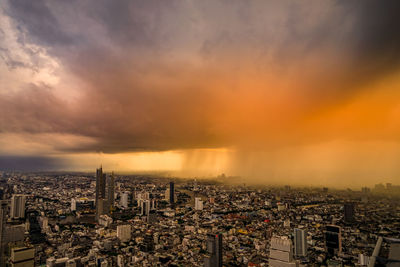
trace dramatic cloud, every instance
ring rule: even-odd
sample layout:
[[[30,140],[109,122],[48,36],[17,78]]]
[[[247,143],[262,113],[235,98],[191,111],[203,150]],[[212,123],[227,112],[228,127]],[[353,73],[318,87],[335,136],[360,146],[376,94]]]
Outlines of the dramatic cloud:
[[[66,167],[61,161],[54,158],[49,157],[17,156],[0,156],[0,170],[11,171],[52,171],[61,169]]]
[[[254,1],[250,2],[238,1],[38,1],[12,0],[3,2],[1,13],[0,70],[2,75],[0,93],[0,132],[37,139],[44,135],[48,136],[43,154],[49,155],[67,153],[119,153],[139,151],[154,151],[228,148],[240,151],[232,154],[248,155],[261,153],[266,159],[265,151],[274,154],[283,149],[312,146],[337,140],[348,140],[352,142],[397,142],[400,131],[399,92],[400,34],[398,30],[400,5],[399,1]],[[235,166],[234,171],[248,173],[248,167],[237,167],[240,157],[229,155],[236,159],[214,161]],[[184,163],[192,166],[194,152],[187,151]],[[56,146],[58,136],[66,136],[69,141]],[[262,159],[253,171],[261,170]]]

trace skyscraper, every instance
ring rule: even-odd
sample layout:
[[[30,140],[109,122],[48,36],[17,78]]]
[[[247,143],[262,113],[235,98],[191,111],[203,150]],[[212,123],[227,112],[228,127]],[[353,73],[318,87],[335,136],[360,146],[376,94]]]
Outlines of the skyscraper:
[[[0,266],[5,266],[5,248],[6,244],[5,239],[5,229],[7,214],[8,208],[8,204],[6,200],[0,200]]]
[[[294,230],[294,255],[298,257],[303,257],[307,255],[307,245],[306,234],[305,230],[296,228]]]
[[[12,219],[16,219],[25,218],[25,209],[26,197],[23,195],[13,195],[11,199],[11,205],[10,216]]]
[[[355,207],[354,203],[349,202],[344,204],[344,219],[345,223],[350,224],[354,222],[355,220],[354,216],[355,214]]]
[[[114,208],[114,202],[115,198],[114,187],[115,181],[114,174],[113,171],[110,177],[109,176],[108,185],[108,204],[111,212]]]
[[[100,216],[109,212],[108,202],[106,198],[106,174],[102,172],[102,167],[100,167],[96,172],[96,219],[98,220]]]
[[[204,266],[207,267],[222,267],[222,252],[223,254],[222,245],[222,234],[218,234],[214,235],[209,235],[207,241],[207,249],[208,255],[205,257],[204,262]]]
[[[169,198],[170,204],[173,204],[174,202],[174,182],[170,182],[169,194]]]
[[[149,215],[150,211],[150,201],[148,200],[141,200],[141,214],[142,216],[146,216]]]
[[[103,173],[102,168],[101,166],[96,172],[96,201],[101,198],[105,198],[106,196],[106,174]]]
[[[326,226],[325,236],[326,246],[329,255],[331,256],[336,255],[341,252],[341,228],[338,226],[334,225],[333,225]]]

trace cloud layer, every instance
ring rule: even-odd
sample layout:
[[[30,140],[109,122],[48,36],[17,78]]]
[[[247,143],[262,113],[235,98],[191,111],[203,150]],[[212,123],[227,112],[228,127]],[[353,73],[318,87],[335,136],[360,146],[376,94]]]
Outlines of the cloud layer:
[[[2,4],[0,54],[3,85],[0,89],[0,132],[4,135],[26,135],[69,136],[62,145],[54,145],[56,137],[41,141],[51,146],[42,154],[93,152],[116,153],[139,151],[155,151],[231,147],[243,152],[256,150],[269,151],[294,146],[312,145],[339,139],[355,141],[359,140],[398,141],[400,111],[396,99],[399,95],[398,78],[400,62],[399,1],[306,1],[174,1],[34,1],[12,0]]]

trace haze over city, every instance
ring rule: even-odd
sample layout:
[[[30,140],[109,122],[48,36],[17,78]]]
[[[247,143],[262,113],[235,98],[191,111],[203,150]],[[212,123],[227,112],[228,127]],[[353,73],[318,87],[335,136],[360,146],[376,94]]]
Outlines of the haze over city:
[[[245,181],[269,184],[319,185],[342,187],[357,187],[379,183],[400,183],[400,97],[400,33],[397,26],[400,22],[398,1],[198,1],[4,1],[0,5],[0,168],[4,170],[41,171],[92,171],[101,164],[117,173],[142,172],[166,172],[183,177],[241,176]]]

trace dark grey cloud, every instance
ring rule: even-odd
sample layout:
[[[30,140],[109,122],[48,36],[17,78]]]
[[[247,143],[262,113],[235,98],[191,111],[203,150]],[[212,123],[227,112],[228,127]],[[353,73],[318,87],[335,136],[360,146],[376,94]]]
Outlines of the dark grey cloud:
[[[278,4],[271,1],[255,1],[250,4],[239,1],[195,1],[191,2],[169,1],[119,1],[115,2],[103,1],[30,1],[16,0],[8,2],[8,13],[18,24],[20,28],[28,31],[29,36],[33,41],[54,49],[53,53],[59,56],[71,56],[68,52],[84,56],[94,47],[113,56],[135,54],[135,49],[146,48],[137,52],[157,53],[181,45],[183,51],[185,46],[193,46],[190,42],[192,37],[211,56],[218,56],[218,52],[231,50],[239,52],[249,49],[258,51],[257,57],[269,51],[275,54],[281,61],[286,55],[290,59],[303,57],[329,47],[345,53],[358,63],[370,58],[377,59],[383,58],[398,62],[399,54],[397,47],[400,43],[400,35],[396,28],[400,21],[398,14],[400,9],[398,1],[392,0],[381,3],[372,0],[362,1],[333,1],[323,4],[318,1],[295,2],[291,1],[282,1]],[[66,61],[71,58],[61,58]]]
[[[71,112],[67,109],[68,107],[64,102],[54,95],[51,88],[45,85],[40,86],[33,84],[29,84],[20,91],[19,91],[0,98],[1,115],[0,118],[0,132],[5,132],[46,133],[58,133],[68,131],[75,122],[72,121]]]
[[[8,10],[10,16],[18,22],[21,27],[20,30],[27,30],[30,38],[32,38],[36,43],[50,45],[48,46],[57,45],[67,45],[72,42],[73,38],[65,32],[63,25],[62,26],[46,3],[46,1],[31,1],[17,0],[15,1],[10,1],[8,5],[12,8]],[[20,41],[22,42],[26,41],[21,38]]]
[[[49,157],[43,157],[37,156],[39,157],[27,156],[9,156],[0,155],[0,170],[7,171],[42,171],[59,170],[64,168],[65,166],[62,160],[57,159]]]
[[[349,45],[352,45],[356,56],[367,58],[372,57],[383,58],[388,64],[390,60],[392,60],[398,63],[400,56],[400,52],[398,48],[400,44],[400,34],[396,27],[400,24],[400,17],[398,16],[400,9],[400,2],[393,0],[382,2],[370,0],[366,1],[351,1],[341,2],[340,4],[345,5],[348,12],[347,16],[354,17],[354,41]]]

